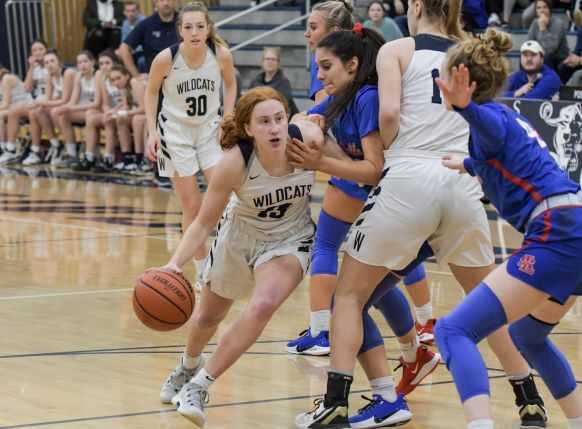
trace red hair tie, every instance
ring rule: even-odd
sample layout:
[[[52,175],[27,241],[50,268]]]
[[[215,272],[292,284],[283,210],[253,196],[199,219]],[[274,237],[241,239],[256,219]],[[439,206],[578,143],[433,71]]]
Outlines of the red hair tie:
[[[352,31],[357,37],[362,38],[363,38],[363,28],[364,28],[361,22],[356,22],[358,23],[355,23],[352,29]]]

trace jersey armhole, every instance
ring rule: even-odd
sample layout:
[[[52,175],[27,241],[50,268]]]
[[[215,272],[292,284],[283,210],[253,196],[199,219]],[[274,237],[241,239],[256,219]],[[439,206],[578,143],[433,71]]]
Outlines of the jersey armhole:
[[[216,57],[217,54],[217,50],[216,43],[211,39],[207,39],[207,45],[208,47]]]
[[[170,45],[171,59],[172,64],[174,63],[178,52],[179,52],[179,48],[180,44],[179,43],[171,46]]]
[[[254,150],[254,146],[253,143],[246,140],[241,140],[237,143],[243,157],[245,165],[245,169],[249,167],[250,160]]]

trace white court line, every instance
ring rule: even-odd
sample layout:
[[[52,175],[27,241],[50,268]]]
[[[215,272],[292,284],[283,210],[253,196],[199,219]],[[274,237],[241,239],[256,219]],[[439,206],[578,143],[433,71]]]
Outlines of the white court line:
[[[120,289],[96,290],[91,290],[71,292],[56,293],[42,294],[26,295],[12,296],[0,297],[0,301],[18,300],[27,299],[45,298],[81,295],[99,294],[114,293],[125,292],[133,290],[133,288],[122,288]]]
[[[115,234],[123,236],[127,236],[142,237],[150,239],[164,240],[165,242],[166,237],[162,236],[158,236],[144,235],[141,233],[136,232],[134,233],[115,230],[92,227],[73,224],[67,224],[55,222],[47,221],[42,221],[33,219],[11,218],[13,217],[0,216],[0,220],[13,222],[17,222],[51,226],[67,228],[84,230],[98,232],[102,232],[110,234]]]

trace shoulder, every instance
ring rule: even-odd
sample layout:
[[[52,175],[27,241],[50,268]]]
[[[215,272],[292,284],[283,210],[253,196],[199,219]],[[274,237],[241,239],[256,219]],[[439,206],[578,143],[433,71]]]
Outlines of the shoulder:
[[[378,103],[378,97],[379,99],[378,91],[378,87],[374,85],[364,85],[358,90],[356,94],[355,101],[357,105],[365,105],[369,103]]]
[[[164,49],[157,54],[154,59],[152,63],[152,67],[155,65],[159,67],[164,67],[169,68],[173,61],[173,56],[172,52],[171,47]]]
[[[71,68],[66,68],[63,74],[64,79],[73,79],[78,73],[75,69]]]
[[[223,149],[222,156],[216,169],[214,170],[216,174],[223,176],[223,180],[230,182],[234,188],[238,188],[242,183],[246,174],[246,164],[242,149],[239,144],[224,150]],[[249,143],[252,147],[252,143]]]
[[[378,55],[378,61],[395,56],[399,56],[404,53],[414,51],[415,47],[415,40],[411,37],[406,37],[391,41],[383,45],[380,49]]]
[[[231,51],[226,47],[222,45],[217,44],[216,47],[216,57],[217,61],[221,64],[232,63],[233,59]]]
[[[7,85],[10,87],[16,86],[19,82],[20,80],[16,75],[12,74],[6,74],[2,79],[0,82],[1,85]]]

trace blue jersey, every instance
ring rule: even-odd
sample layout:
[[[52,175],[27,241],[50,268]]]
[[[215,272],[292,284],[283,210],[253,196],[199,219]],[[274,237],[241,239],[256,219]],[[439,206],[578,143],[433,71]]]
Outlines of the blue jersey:
[[[315,57],[315,54],[312,54],[311,58],[310,67],[310,88],[309,95],[310,99],[315,100],[315,96],[319,91],[323,89],[323,85],[322,82],[318,80],[317,76],[318,72],[318,68]]]
[[[379,102],[377,86],[369,85],[364,85],[359,89],[354,98],[343,113],[338,117],[332,125],[331,129],[339,145],[349,157],[353,159],[362,160],[364,156],[362,145],[362,139],[371,133],[379,131]],[[309,110],[307,114],[318,114],[324,116],[330,104],[335,97],[330,95],[320,103]]]
[[[495,206],[502,217],[518,230],[523,232],[533,210],[538,204],[549,196],[570,193],[578,193],[580,186],[568,178],[565,172],[561,170],[548,151],[546,144],[542,141],[526,119],[507,107],[490,101],[481,105],[471,102],[466,108],[457,110],[470,125],[469,158],[465,159],[465,168],[469,173],[480,177],[485,195]]]

